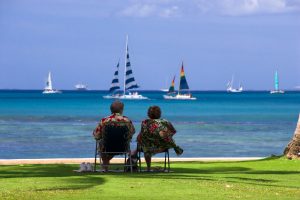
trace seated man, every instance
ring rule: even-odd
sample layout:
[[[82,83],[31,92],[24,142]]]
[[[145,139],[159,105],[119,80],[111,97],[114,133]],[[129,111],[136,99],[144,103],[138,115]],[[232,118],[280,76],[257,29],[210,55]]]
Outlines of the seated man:
[[[105,126],[111,124],[113,124],[117,126],[119,125],[123,125],[127,126],[129,132],[128,135],[130,141],[132,137],[135,132],[135,129],[131,121],[127,117],[123,116],[122,115],[124,107],[123,103],[119,101],[115,101],[110,105],[111,114],[110,116],[103,118],[95,129],[93,133],[95,139],[98,140],[102,139],[105,131]],[[101,158],[103,162],[103,165],[108,165],[110,161],[113,157],[114,155],[105,154],[101,154]],[[108,171],[108,166],[104,166],[104,171]],[[108,134],[110,133],[105,133]]]
[[[161,109],[157,106],[151,106],[148,110],[148,115],[149,119],[144,120],[141,125],[141,131],[137,137],[137,141],[140,146],[144,152],[144,156],[147,164],[147,170],[150,171],[151,163],[151,158],[154,154],[163,152],[167,149],[173,148],[178,156],[183,153],[183,149],[176,145],[175,141],[172,138],[176,131],[172,124],[168,121],[164,119],[160,119],[161,115]]]

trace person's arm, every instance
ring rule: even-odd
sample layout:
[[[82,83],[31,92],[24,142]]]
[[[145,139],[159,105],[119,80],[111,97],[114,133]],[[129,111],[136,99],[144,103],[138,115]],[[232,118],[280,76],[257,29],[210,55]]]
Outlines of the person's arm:
[[[103,122],[103,118],[98,124],[94,131],[93,130],[93,135],[96,140],[98,140],[102,138],[103,132],[103,127],[104,123]]]
[[[131,120],[129,120],[128,126],[130,139],[131,137],[132,139],[132,135],[133,136],[135,132],[135,128]]]
[[[172,136],[173,135],[176,133],[176,129],[174,127],[171,122],[167,121],[167,126]]]
[[[142,141],[142,135],[144,131],[145,127],[144,123],[145,124],[144,120],[141,124],[141,128],[140,132],[137,137],[137,141],[140,145]]]
[[[164,123],[165,128],[163,132],[162,130],[160,133],[161,138],[167,143],[171,146],[174,147],[176,146],[175,142],[172,137],[176,132],[176,131],[172,124],[169,122],[165,120]]]

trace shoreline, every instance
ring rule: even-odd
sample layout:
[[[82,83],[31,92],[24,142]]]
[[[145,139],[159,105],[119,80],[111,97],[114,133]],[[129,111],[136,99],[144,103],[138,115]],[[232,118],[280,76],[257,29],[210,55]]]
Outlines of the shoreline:
[[[49,158],[45,159],[41,158],[43,159],[0,159],[0,165],[14,165],[35,164],[79,164],[83,162],[87,162],[94,163],[94,158]],[[170,161],[173,162],[207,162],[238,161],[247,161],[260,160],[265,158],[267,157],[204,157],[184,158],[170,157]],[[113,158],[110,163],[122,163],[124,162],[124,158]],[[152,158],[152,162],[160,162],[164,161],[164,158]],[[140,161],[145,162],[144,158],[143,157]],[[99,159],[96,161],[99,162]]]

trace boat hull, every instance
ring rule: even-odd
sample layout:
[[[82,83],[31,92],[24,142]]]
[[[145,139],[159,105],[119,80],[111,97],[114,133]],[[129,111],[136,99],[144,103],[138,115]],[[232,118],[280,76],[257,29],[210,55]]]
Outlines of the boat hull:
[[[43,94],[52,94],[63,93],[61,91],[55,90],[45,90],[44,89]]]
[[[174,96],[168,95],[163,95],[164,99],[171,100],[195,100],[198,98],[194,97],[190,96],[192,95],[182,95],[178,94]]]
[[[119,97],[119,99],[123,99],[134,100],[144,100],[149,98],[147,97],[145,97],[141,95],[123,95]]]
[[[244,91],[241,90],[227,90],[228,93],[240,93]]]
[[[119,95],[109,95],[103,96],[103,98],[108,99],[115,99],[130,100],[145,100],[149,98],[144,96],[143,96],[137,93],[132,93],[134,94],[129,93],[131,94]]]
[[[108,99],[119,99],[121,95],[105,95],[107,96],[103,96],[103,98]]]
[[[270,94],[282,94],[286,93],[282,90],[274,90],[270,91]]]

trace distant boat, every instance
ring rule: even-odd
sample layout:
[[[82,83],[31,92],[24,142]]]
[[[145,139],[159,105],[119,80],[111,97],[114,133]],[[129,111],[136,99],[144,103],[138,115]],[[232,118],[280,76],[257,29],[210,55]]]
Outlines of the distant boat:
[[[160,89],[160,91],[164,92],[168,92],[170,90],[166,89]]]
[[[76,90],[84,91],[88,90],[87,85],[80,83],[78,84],[76,84],[75,87]]]
[[[231,82],[230,80],[227,84],[227,92],[234,93],[241,93],[243,90],[243,88],[240,82],[239,87],[238,89],[237,89],[233,87],[234,80],[234,76],[232,76]]]
[[[166,78],[166,83],[165,84],[166,88],[163,88],[159,90],[163,92],[168,92],[169,90],[167,87],[168,83],[167,85],[167,80]]]
[[[43,94],[48,94],[61,93],[61,91],[53,89],[52,85],[51,72],[48,73],[48,78],[46,82],[46,87],[44,89]]]
[[[279,82],[278,73],[276,69],[275,73],[274,82],[274,87],[275,89],[270,91],[271,94],[283,94],[284,92],[284,91],[279,89]]]
[[[111,87],[110,91],[111,95],[103,96],[105,98],[115,98],[122,99],[135,100],[139,100],[148,99],[148,98],[141,95],[136,91],[134,91],[132,92],[131,90],[139,88],[139,87],[136,82],[134,77],[133,74],[129,57],[128,42],[128,35],[126,38],[126,43],[125,64],[124,81],[123,94],[112,94]],[[112,82],[113,85],[114,80],[116,80],[114,76],[114,78]],[[120,87],[119,85],[115,87],[119,87],[118,89],[120,89]]]
[[[170,87],[167,95],[163,95],[164,99],[173,100],[196,100],[196,98],[191,95],[193,94],[190,93],[188,84],[185,76],[183,63],[182,62],[180,77],[180,83],[178,92],[176,95],[175,88],[175,75],[172,81],[172,83]]]

